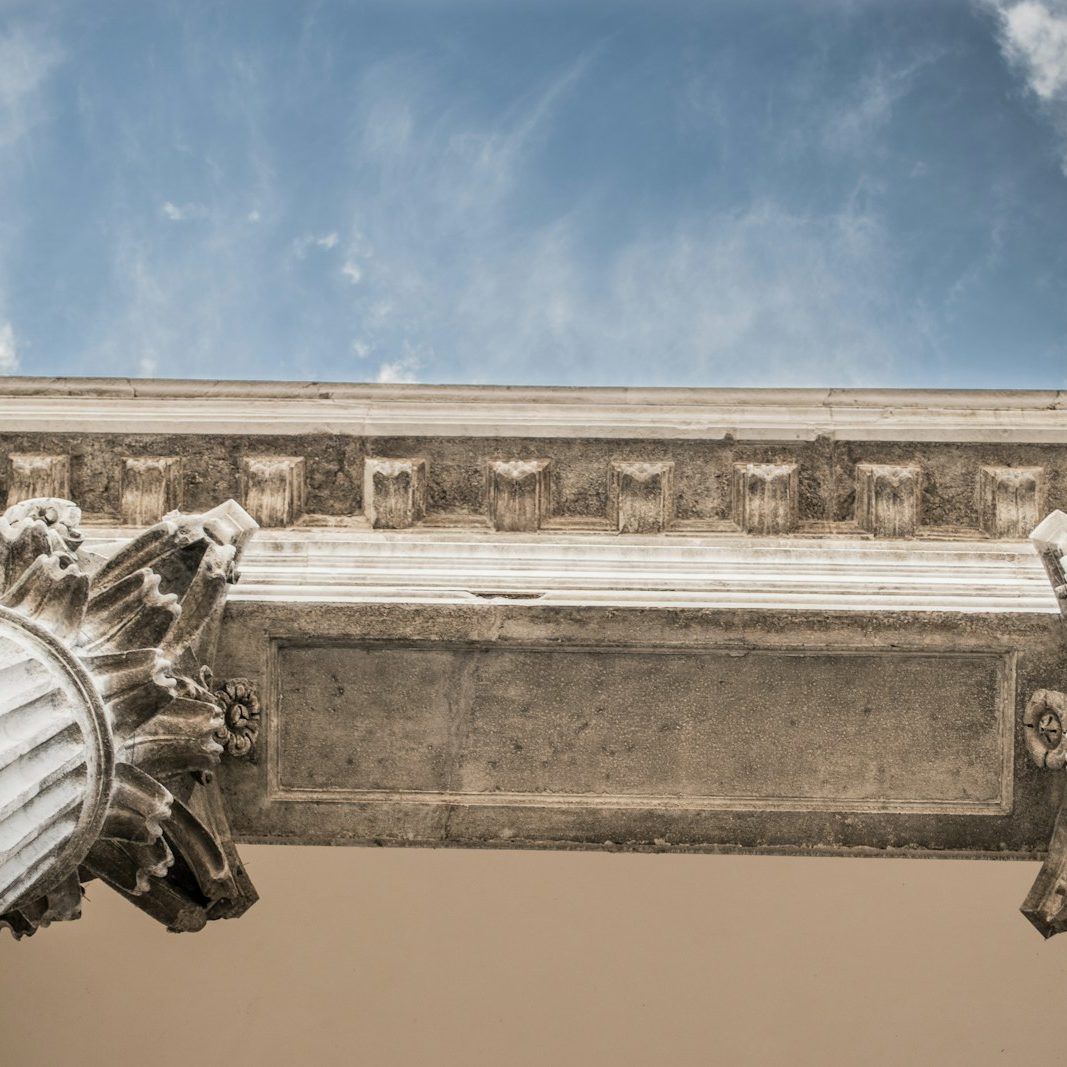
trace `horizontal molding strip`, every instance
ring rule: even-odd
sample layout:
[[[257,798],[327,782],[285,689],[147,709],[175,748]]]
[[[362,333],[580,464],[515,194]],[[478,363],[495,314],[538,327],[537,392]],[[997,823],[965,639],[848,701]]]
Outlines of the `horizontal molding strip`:
[[[282,435],[334,433],[361,436],[426,437],[579,438],[804,441],[824,437],[860,441],[1067,443],[1067,391],[775,389],[637,389],[492,387],[107,379],[5,378],[0,385],[0,423],[7,432],[39,432]]]
[[[617,809],[692,812],[722,811],[769,812],[839,812],[857,813],[1002,816],[1011,812],[1011,797],[986,801],[871,800],[846,798],[802,797],[700,796],[568,794],[499,792],[484,793],[440,792],[406,790],[306,789],[272,785],[267,792],[267,801],[350,804],[373,804],[481,807],[532,807],[550,809],[612,810]]]
[[[1039,560],[1030,544],[1014,542],[901,542],[808,538],[663,538],[635,535],[500,535],[419,530],[388,533],[352,530],[294,528],[257,531],[242,558],[241,580],[228,596],[231,601],[295,602],[490,603],[639,607],[776,608],[861,612],[890,611],[1057,614],[1057,604]],[[118,527],[85,526],[86,546],[107,555],[134,533]]]

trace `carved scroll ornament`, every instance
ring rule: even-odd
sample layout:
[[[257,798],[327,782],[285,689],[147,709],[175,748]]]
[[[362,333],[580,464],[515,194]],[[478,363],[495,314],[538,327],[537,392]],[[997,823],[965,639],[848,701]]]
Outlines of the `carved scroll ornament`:
[[[1045,861],[1021,909],[1024,915],[1046,938],[1067,930],[1067,787],[1067,781],[1062,777],[1056,785],[1060,801]],[[1028,750],[1034,764],[1063,777],[1067,766],[1067,694],[1053,690],[1041,689],[1032,694],[1023,713],[1023,729]],[[1053,511],[1033,531],[1030,536],[1046,570],[1061,612],[1067,617],[1067,577],[1063,563],[1067,557],[1067,516],[1061,511]]]
[[[79,917],[84,883],[98,878],[173,931],[199,930],[209,919],[238,916],[257,899],[234,848],[212,770],[224,749],[219,737],[239,736],[238,747],[255,734],[246,724],[238,731],[211,690],[208,670],[229,585],[237,579],[236,563],[256,524],[233,500],[199,516],[172,513],[105,560],[83,549],[79,509],[70,501],[38,498],[10,507],[0,519],[0,922],[20,938],[53,921]]]

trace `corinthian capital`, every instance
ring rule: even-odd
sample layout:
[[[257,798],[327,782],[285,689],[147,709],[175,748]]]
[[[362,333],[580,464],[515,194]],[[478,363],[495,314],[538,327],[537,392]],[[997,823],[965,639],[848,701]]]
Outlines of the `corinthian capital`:
[[[210,684],[210,665],[228,587],[236,580],[239,555],[257,524],[232,500],[202,515],[171,514],[106,559],[83,549],[78,506],[67,500],[33,499],[13,505],[0,519],[0,922],[21,937],[55,920],[79,917],[83,883],[97,877],[172,930],[198,930],[209,919],[238,916],[257,899],[234,850],[212,770],[222,754],[226,720]]]

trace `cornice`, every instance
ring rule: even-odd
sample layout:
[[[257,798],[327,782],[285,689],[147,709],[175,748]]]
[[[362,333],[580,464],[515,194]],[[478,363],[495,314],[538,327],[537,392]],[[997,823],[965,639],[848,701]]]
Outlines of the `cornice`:
[[[0,423],[8,432],[46,432],[192,434],[293,435],[321,433],[403,437],[581,438],[804,441],[822,437],[844,441],[1067,443],[1067,391],[795,389],[694,389],[447,386],[170,380],[6,378],[0,385]]]

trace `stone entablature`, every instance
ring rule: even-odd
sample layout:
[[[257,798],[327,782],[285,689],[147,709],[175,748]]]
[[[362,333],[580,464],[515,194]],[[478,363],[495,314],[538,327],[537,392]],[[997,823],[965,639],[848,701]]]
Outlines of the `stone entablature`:
[[[272,843],[779,852],[794,854],[1049,857],[1024,910],[1046,935],[1067,925],[1067,815],[1060,816],[1067,654],[1060,611],[1067,602],[1067,517],[1046,519],[1038,554],[1025,540],[1036,519],[1067,503],[1067,397],[1057,393],[528,389],[189,382],[50,382],[10,379],[0,400],[0,486],[10,498],[65,490],[87,506],[80,549],[101,561],[123,557],[165,509],[200,510],[233,495],[259,524],[219,628],[211,740],[232,755],[216,778],[237,840]],[[70,700],[68,729],[93,721],[91,711]],[[228,909],[201,899],[197,921]]]
[[[80,500],[90,522],[148,524],[173,507],[203,508],[232,495],[266,528],[340,526],[356,528],[607,534],[830,536],[863,539],[1021,540],[1046,511],[1067,505],[1067,402],[1060,393],[534,389],[250,383],[112,383],[10,379],[0,400],[0,487],[10,501],[46,493]]]

